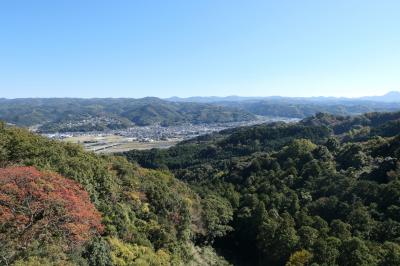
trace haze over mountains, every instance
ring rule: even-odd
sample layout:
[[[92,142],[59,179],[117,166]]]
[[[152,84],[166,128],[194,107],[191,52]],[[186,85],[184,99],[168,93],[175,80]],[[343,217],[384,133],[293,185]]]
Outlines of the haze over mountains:
[[[211,103],[227,107],[233,107],[250,112],[255,115],[274,117],[303,118],[314,115],[320,112],[328,113],[338,115],[356,115],[368,112],[395,111],[400,109],[400,92],[393,91],[381,96],[372,96],[356,98],[316,97],[283,97],[279,96],[261,97],[242,97],[238,96],[216,97],[195,97],[183,98],[173,97],[168,99],[169,101],[182,102]]]
[[[359,99],[373,101],[392,102],[400,102],[400,92],[396,91],[392,91],[385,94],[386,95],[378,96],[370,96],[362,97]]]
[[[204,103],[227,102],[249,101],[266,100],[276,100],[299,101],[316,101],[339,102],[347,101],[352,102],[369,101],[394,103],[395,102],[400,102],[400,91],[391,91],[381,96],[365,96],[352,98],[342,97],[327,97],[323,96],[307,97],[294,97],[272,96],[268,96],[264,97],[260,96],[240,96],[232,95],[224,97],[212,96],[206,97],[202,96],[186,97],[174,97],[166,98],[166,100],[177,102],[200,102]]]

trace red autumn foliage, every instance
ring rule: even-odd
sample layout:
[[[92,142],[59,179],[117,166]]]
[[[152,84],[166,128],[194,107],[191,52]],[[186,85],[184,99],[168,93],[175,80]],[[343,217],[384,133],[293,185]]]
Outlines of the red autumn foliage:
[[[55,239],[64,241],[67,249],[82,244],[97,234],[102,232],[101,215],[90,201],[88,194],[78,183],[74,181],[53,173],[41,172],[33,167],[10,167],[0,169],[0,242],[6,243],[11,241],[17,243],[18,247],[23,248],[29,245],[33,240],[50,242]]]

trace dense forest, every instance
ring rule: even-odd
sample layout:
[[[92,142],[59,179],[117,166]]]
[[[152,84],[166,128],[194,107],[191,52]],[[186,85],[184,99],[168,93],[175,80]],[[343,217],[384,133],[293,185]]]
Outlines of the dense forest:
[[[183,142],[167,150],[131,151],[124,154],[130,161],[138,162],[145,167],[172,171],[178,179],[186,182],[201,198],[213,195],[223,198],[226,202],[224,209],[216,210],[222,216],[233,213],[225,234],[217,234],[215,240],[209,240],[232,264],[240,265],[400,265],[400,113],[371,113],[350,117],[320,113],[293,124],[276,123],[232,129]]]
[[[296,123],[275,123],[231,129],[186,141],[166,150],[132,151],[117,155],[97,155],[83,150],[80,146],[54,141],[31,133],[26,130],[0,124],[0,265],[279,265],[400,265],[400,113],[370,113],[358,116],[346,117],[320,113]]]
[[[81,99],[65,98],[35,99],[0,99],[0,120],[20,126],[38,126],[39,131],[46,132],[100,131],[108,129],[120,129],[129,127],[134,125],[143,126],[155,124],[160,124],[164,126],[186,123],[191,123],[195,124],[204,123],[236,122],[241,121],[255,120],[255,116],[247,111],[241,110],[234,107],[226,107],[203,103],[177,103],[166,101],[152,97],[137,99],[119,98],[121,99]]]
[[[233,213],[226,208],[230,203],[216,194],[201,197],[181,181],[177,180],[167,171],[145,169],[121,157],[109,156],[100,156],[85,151],[79,146],[50,140],[22,129],[6,126],[3,122],[0,127],[0,265],[100,265],[227,265],[226,261],[216,254],[210,243],[217,237],[223,235],[230,229],[228,225]],[[215,207],[225,211],[225,216],[220,216]]]

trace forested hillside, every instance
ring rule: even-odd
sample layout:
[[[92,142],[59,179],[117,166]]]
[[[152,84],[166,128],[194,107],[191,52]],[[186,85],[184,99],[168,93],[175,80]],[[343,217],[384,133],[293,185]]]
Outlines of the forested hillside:
[[[292,124],[277,123],[232,129],[186,141],[167,150],[133,151],[124,154],[128,160],[121,156],[101,156],[86,152],[79,146],[54,141],[32,134],[25,130],[0,124],[0,265],[263,265],[400,265],[400,113],[370,113],[354,117],[344,117],[322,114]]]
[[[178,179],[185,181],[201,197],[216,193],[227,201],[225,212],[233,212],[233,220],[229,223],[230,229],[227,235],[219,235],[214,244],[230,261],[240,265],[400,265],[400,113],[371,113],[354,117],[340,117],[321,113],[293,124],[278,123],[233,129],[187,141],[167,150],[133,151],[124,154],[130,161],[137,161],[143,166],[158,169],[170,169]]]
[[[168,172],[141,168],[121,157],[107,156],[99,156],[85,151],[79,146],[54,141],[32,134],[25,130],[6,126],[0,122],[0,265],[155,265],[226,265],[225,260],[217,255],[209,245],[215,237],[223,236],[230,228],[227,224],[231,219],[232,213],[226,200],[215,194],[201,197],[182,182],[177,180]],[[226,215],[222,217],[215,207],[225,210]]]
[[[28,126],[39,125],[39,130],[44,132],[89,131],[111,129],[120,129],[135,125],[142,126],[154,124],[170,125],[186,123],[191,123],[196,124],[203,123],[232,122],[254,120],[255,116],[246,111],[233,107],[224,107],[217,105],[198,103],[174,103],[155,98],[147,97],[149,98],[135,99],[122,98],[120,99],[84,99],[62,98],[38,99],[0,99],[0,120],[20,126]]]
[[[262,100],[258,99],[234,101],[220,101],[216,100],[208,103],[201,102],[169,101],[151,97],[139,99],[119,98],[97,99],[51,98],[47,99],[0,99],[0,119],[18,126],[33,126],[41,132],[71,132],[100,131],[112,129],[124,129],[135,125],[140,126],[159,124],[164,126],[184,124],[185,123],[202,124],[234,122],[255,120],[257,115],[261,116],[295,118],[303,118],[315,115],[316,113],[323,112],[338,115],[356,115],[361,113],[381,111],[395,111],[400,110],[400,103],[373,102],[369,101],[332,99],[318,100],[311,98],[302,99],[281,97]],[[197,99],[187,99],[195,101]]]
[[[260,100],[253,100],[237,102],[225,102],[220,105],[240,108],[256,115],[285,117],[296,118],[304,118],[315,115],[317,113],[322,112],[337,115],[356,115],[369,112],[381,112],[396,111],[400,110],[400,103],[393,103],[375,102],[358,100],[322,99],[321,100],[309,98],[301,99],[296,99],[276,98],[278,99]]]
[[[167,100],[174,102],[186,102],[209,103],[229,107],[239,108],[256,115],[277,117],[298,118],[306,118],[320,112],[328,113],[336,115],[357,115],[369,112],[391,112],[400,110],[399,92],[391,92],[383,96],[355,98],[317,97],[282,97],[278,96],[264,97],[241,97],[237,96],[219,97],[198,97],[182,98],[172,97]]]

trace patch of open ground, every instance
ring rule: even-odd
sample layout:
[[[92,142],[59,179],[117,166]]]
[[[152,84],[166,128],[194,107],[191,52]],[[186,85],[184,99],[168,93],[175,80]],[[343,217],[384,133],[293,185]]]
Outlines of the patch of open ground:
[[[63,141],[80,144],[88,151],[93,151],[97,153],[112,153],[128,151],[133,149],[142,150],[156,148],[168,148],[178,143],[182,139],[174,139],[155,141],[151,141],[145,142],[134,140],[134,139],[116,135],[85,135],[83,136],[71,137],[63,139]]]

